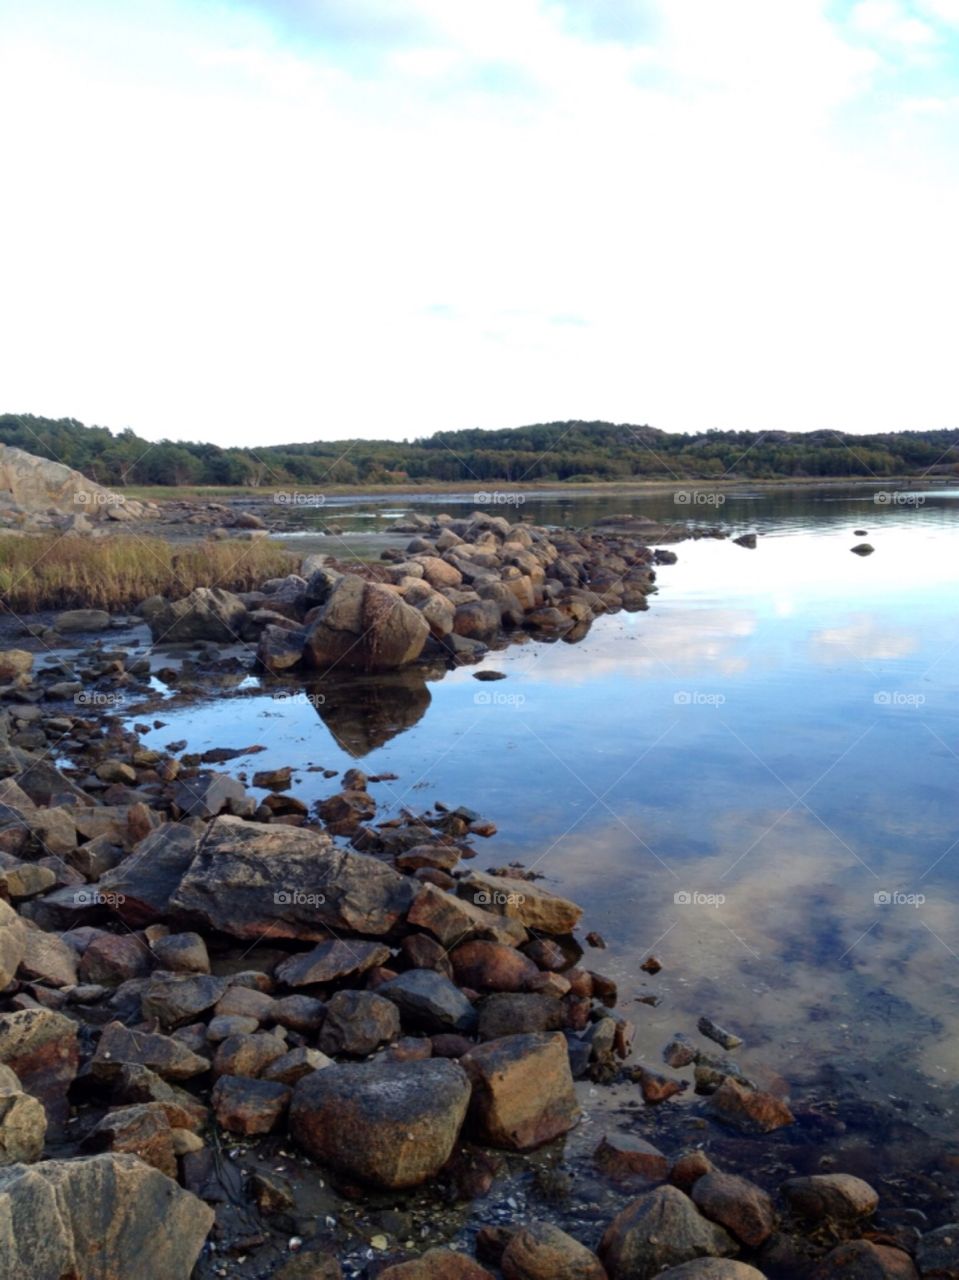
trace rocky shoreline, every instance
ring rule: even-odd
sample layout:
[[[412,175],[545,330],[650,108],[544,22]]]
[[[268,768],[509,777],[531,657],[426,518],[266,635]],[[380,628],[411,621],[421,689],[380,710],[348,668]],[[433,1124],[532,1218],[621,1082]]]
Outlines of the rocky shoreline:
[[[121,695],[134,715],[149,715],[151,660],[119,642],[109,617],[75,616],[33,628],[33,648],[76,636],[77,655],[40,666],[27,648],[0,651],[0,1277],[331,1277],[649,1280],[714,1279],[959,1276],[959,1227],[876,1224],[879,1195],[864,1179],[839,1170],[786,1177],[766,1152],[811,1122],[772,1068],[741,1067],[739,1038],[714,1008],[662,1046],[662,1067],[633,1060],[634,1024],[617,1009],[617,983],[585,957],[604,948],[576,905],[503,856],[484,871],[472,865],[496,826],[471,808],[438,805],[378,822],[377,779],[351,768],[313,814],[290,790],[290,770],[267,758],[253,781],[269,794],[258,802],[238,779],[213,767],[239,753],[226,748],[207,759],[146,747],[118,710]],[[641,523],[585,532],[546,530],[479,514],[417,521],[411,545],[374,565],[317,562],[242,596],[207,587],[179,601],[143,602],[154,645],[180,646],[201,676],[219,645],[239,645],[238,665],[334,688],[338,672],[467,664],[514,635],[575,642],[601,612],[647,608],[656,572],[674,553],[650,550]],[[467,1230],[464,1209],[504,1179],[534,1180],[537,1197],[508,1196],[493,1220]],[[653,1126],[694,1092],[699,1099],[683,1140],[650,1141]],[[607,1124],[595,1099],[613,1087],[627,1094],[634,1123]],[[591,1170],[574,1188],[563,1166],[564,1143],[586,1142]],[[715,1149],[726,1135],[756,1179],[716,1167]],[[643,963],[654,993],[658,960]]]

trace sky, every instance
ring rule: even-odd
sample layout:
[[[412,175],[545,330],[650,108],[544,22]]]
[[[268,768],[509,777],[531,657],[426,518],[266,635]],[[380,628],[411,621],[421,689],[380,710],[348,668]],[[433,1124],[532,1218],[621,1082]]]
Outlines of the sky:
[[[645,423],[670,431],[959,428],[955,364],[959,277],[959,0],[257,0],[0,0],[0,411],[66,416],[148,436],[247,445],[355,437],[418,438],[436,430],[576,419]]]

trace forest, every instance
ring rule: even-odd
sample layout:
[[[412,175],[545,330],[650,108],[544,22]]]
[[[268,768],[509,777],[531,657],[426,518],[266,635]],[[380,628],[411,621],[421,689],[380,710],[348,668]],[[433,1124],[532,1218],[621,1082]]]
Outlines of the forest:
[[[356,439],[225,449],[213,444],[145,440],[129,428],[118,432],[70,419],[51,419],[25,414],[0,414],[0,442],[65,464],[108,486],[271,486],[295,484],[311,487],[366,484],[408,485],[469,482],[514,484],[662,479],[765,479],[866,478],[959,474],[959,432],[947,429],[854,435],[828,430],[807,432],[711,430],[696,434],[668,433],[648,426],[578,421],[555,422],[497,430],[470,429],[440,432],[410,441]]]

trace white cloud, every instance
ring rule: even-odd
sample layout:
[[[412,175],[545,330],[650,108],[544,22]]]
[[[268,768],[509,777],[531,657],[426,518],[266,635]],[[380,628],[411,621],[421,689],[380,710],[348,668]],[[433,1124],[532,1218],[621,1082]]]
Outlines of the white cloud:
[[[927,47],[937,43],[938,38],[933,28],[918,18],[910,14],[898,0],[861,0],[852,10],[851,21],[853,27],[864,33],[895,45],[910,47]]]

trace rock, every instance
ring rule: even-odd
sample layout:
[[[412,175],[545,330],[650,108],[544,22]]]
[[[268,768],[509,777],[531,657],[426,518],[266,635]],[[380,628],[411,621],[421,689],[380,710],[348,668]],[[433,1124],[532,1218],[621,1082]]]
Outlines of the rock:
[[[480,1010],[478,1029],[479,1039],[489,1041],[513,1035],[561,1030],[566,1021],[563,1003],[553,995],[537,993],[494,993],[483,1000]]]
[[[20,677],[29,676],[32,670],[35,656],[29,651],[16,649],[0,650],[0,683],[7,683],[15,681]]]
[[[694,1062],[697,1054],[695,1046],[684,1036],[680,1034],[676,1034],[663,1050],[663,1058],[667,1065],[676,1069],[682,1068]]]
[[[378,1273],[378,1280],[493,1280],[491,1273],[468,1257],[445,1248],[433,1248],[417,1258],[388,1267]]]
[[[919,1273],[908,1254],[898,1249],[864,1240],[856,1240],[839,1245],[823,1258],[810,1273],[811,1280],[918,1280]]]
[[[506,1149],[523,1150],[534,1148],[559,1136],[574,1126],[580,1114],[570,1069],[565,1037],[561,1034],[512,1035],[477,1046],[460,1060],[474,1086],[469,1118],[483,1142]]]
[[[319,1030],[326,1015],[326,1007],[322,1001],[303,995],[291,995],[274,1001],[270,1011],[270,1017],[276,1024],[301,1033],[311,1033]]]
[[[217,1002],[214,1009],[216,1017],[229,1016],[237,1016],[263,1022],[274,1016],[277,1002],[269,993],[239,984],[234,984],[228,988]]]
[[[741,1038],[724,1029],[708,1018],[704,1016],[698,1019],[698,1031],[720,1045],[723,1049],[728,1051],[740,1046],[744,1043]]]
[[[238,1015],[223,1014],[214,1016],[207,1026],[206,1032],[207,1040],[212,1043],[219,1043],[232,1036],[252,1034],[258,1030],[260,1024],[257,1018]]]
[[[445,976],[433,969],[411,969],[377,987],[377,994],[393,1002],[400,1011],[402,1023],[410,1029],[431,1032],[469,1032],[475,1027],[477,1019],[476,1011],[463,993]]]
[[[26,953],[27,945],[27,930],[22,920],[8,903],[0,899],[0,990],[6,987],[13,979]]]
[[[959,1224],[951,1223],[924,1234],[919,1241],[916,1256],[919,1271],[924,1280],[959,1280]]]
[[[293,1087],[303,1077],[314,1071],[321,1070],[333,1065],[332,1060],[319,1050],[303,1047],[290,1050],[269,1062],[262,1070],[260,1078]]]
[[[162,1104],[150,1102],[131,1105],[111,1110],[98,1122],[84,1143],[85,1150],[132,1154],[174,1180],[177,1176],[177,1166],[170,1123]]]
[[[651,1181],[661,1181],[666,1178],[669,1168],[669,1160],[659,1149],[644,1140],[628,1134],[605,1134],[594,1154],[594,1162],[604,1173],[617,1178],[639,1176]]]
[[[218,1124],[226,1130],[248,1136],[272,1132],[279,1124],[291,1097],[291,1089],[277,1082],[226,1075],[219,1077],[212,1091],[211,1099]]]
[[[478,940],[473,940],[465,943],[454,950],[450,957],[457,982],[472,989],[502,992],[518,992],[523,990],[529,982],[539,977],[540,971],[533,961],[514,948],[503,944]]]
[[[453,969],[446,951],[435,939],[424,933],[409,934],[400,943],[400,954],[405,967],[416,969],[433,969],[452,980]]]
[[[111,1081],[119,1076],[125,1064],[137,1064],[147,1067],[166,1080],[180,1080],[192,1078],[209,1070],[210,1061],[193,1052],[184,1042],[162,1034],[128,1029],[119,1022],[111,1022],[104,1028],[91,1063],[91,1074],[97,1079]]]
[[[512,945],[518,945],[526,940],[526,930],[518,922],[476,906],[471,902],[457,898],[428,882],[420,888],[407,916],[409,924],[429,930],[443,946],[449,949],[471,938],[486,938]]]
[[[694,1150],[681,1154],[673,1163],[669,1172],[669,1181],[685,1192],[689,1193],[696,1181],[706,1174],[714,1171],[714,1167],[706,1154],[700,1150]]]
[[[93,632],[105,630],[110,624],[110,614],[103,610],[78,608],[62,612],[55,616],[53,625],[55,630],[62,633],[79,632]]]
[[[285,1041],[274,1035],[263,1032],[230,1035],[219,1044],[213,1060],[213,1071],[216,1076],[227,1075],[250,1077],[259,1077],[267,1065],[283,1055],[288,1050]]]
[[[101,893],[114,895],[117,913],[130,927],[140,927],[168,916],[171,898],[196,854],[198,836],[188,824],[166,822],[137,843],[129,856],[116,867],[101,877],[98,888]]]
[[[48,867],[29,863],[20,863],[6,869],[0,876],[5,885],[7,894],[14,900],[24,900],[38,895],[55,886],[57,874]]]
[[[258,638],[256,652],[257,662],[268,671],[276,673],[288,670],[302,661],[306,635],[304,630],[294,629],[274,624],[264,626]]]
[[[408,909],[416,890],[411,881],[377,859],[337,847],[326,834],[315,830],[260,824],[221,816],[208,829],[208,835],[171,900],[171,909],[238,938],[289,937],[315,940],[327,937],[329,928],[379,937],[389,933]]]
[[[736,1253],[736,1243],[722,1228],[704,1219],[687,1196],[673,1186],[661,1186],[631,1203],[614,1219],[605,1232],[598,1252],[612,1280],[649,1280],[664,1270],[703,1256],[719,1257]]]
[[[795,1117],[785,1102],[771,1094],[745,1087],[729,1075],[709,1099],[708,1108],[720,1119],[746,1132],[768,1133],[794,1123]]]
[[[649,1105],[657,1105],[685,1091],[688,1086],[686,1081],[673,1079],[658,1073],[654,1073],[639,1066],[634,1073],[634,1077],[640,1085],[644,1101]]]
[[[811,1222],[817,1222],[826,1219],[838,1223],[849,1223],[872,1214],[878,1206],[880,1196],[866,1181],[852,1175],[838,1173],[791,1178],[781,1186],[781,1193],[793,1213]]]
[[[430,631],[429,625],[421,613],[385,587],[347,573],[334,583],[318,614],[308,627],[304,651],[307,664],[325,670],[334,667],[369,670],[387,670],[410,663],[420,656]]]
[[[144,1019],[157,1022],[162,1029],[167,1032],[192,1022],[216,1005],[227,989],[226,979],[204,974],[183,974],[158,972],[151,977],[141,996],[141,1004]]]
[[[147,974],[152,967],[152,954],[143,939],[131,933],[117,934],[103,933],[92,941],[84,951],[78,970],[81,982],[115,985]]]
[[[336,1258],[325,1251],[308,1248],[299,1253],[273,1273],[271,1280],[342,1280],[342,1271]]]
[[[500,1266],[505,1280],[607,1280],[606,1271],[595,1255],[583,1245],[553,1224],[542,1222],[533,1222],[523,1226],[512,1236],[503,1253]]]
[[[659,1273],[657,1280],[720,1280],[765,1280],[763,1273],[748,1264],[731,1259],[701,1257]]]
[[[367,991],[342,991],[335,994],[329,1002],[318,1043],[320,1050],[331,1057],[340,1054],[363,1057],[382,1045],[398,1037],[401,1030],[400,1014],[396,1005],[378,994]]]
[[[850,549],[853,553],[864,557],[874,553],[875,549],[870,543],[860,543]]]
[[[190,932],[172,934],[156,939],[152,944],[153,954],[160,968],[174,973],[206,974],[210,973],[210,961],[205,941],[199,934]]]
[[[446,871],[452,871],[461,859],[461,850],[454,845],[432,844],[416,845],[416,846],[397,855],[396,864],[401,870],[411,872],[423,867],[431,867]]]
[[[301,1079],[295,1088],[289,1123],[293,1137],[317,1159],[349,1177],[390,1189],[413,1187],[435,1175],[451,1155],[467,1110],[471,1090],[466,1074],[455,1061],[433,1059],[385,1064],[335,1065]]]
[[[356,977],[370,969],[387,963],[390,957],[390,949],[381,943],[352,939],[335,939],[320,944],[310,952],[296,955],[281,963],[275,971],[276,978],[287,986],[294,987],[333,982],[346,977]]]
[[[732,539],[733,544],[749,549],[755,549],[757,545],[757,537],[756,533],[746,533]]]
[[[235,594],[218,587],[199,587],[182,599],[170,602],[158,596],[145,601],[141,607],[143,615],[150,628],[154,643],[164,642],[171,643],[201,640],[225,643],[240,642],[247,615],[247,608]]]
[[[95,771],[98,779],[108,783],[117,783],[129,786],[135,786],[137,781],[136,771],[129,763],[116,759],[110,759],[97,766]]]
[[[134,1156],[105,1154],[77,1159],[48,1161],[32,1166],[16,1165],[0,1171],[0,1249],[7,1275],[42,1280],[62,1280],[65,1276],[90,1280],[188,1280],[214,1219],[213,1210],[167,1177]]]
[[[38,929],[27,929],[25,953],[19,971],[22,977],[41,981],[56,987],[76,985],[78,979],[78,959],[76,951],[55,934],[46,933]]]
[[[78,1061],[77,1024],[63,1015],[50,1009],[29,1008],[0,1014],[0,1063],[10,1068],[18,1078],[24,1090],[41,1101],[50,1122],[56,1124],[65,1121],[69,1113],[67,1092],[77,1073]]]
[[[194,777],[178,780],[174,790],[174,804],[183,816],[208,819],[223,813],[233,814],[239,817],[251,817],[255,811],[256,803],[239,781],[225,773],[211,771],[198,774]]]
[[[714,1171],[704,1175],[694,1183],[691,1194],[692,1200],[703,1215],[724,1227],[742,1243],[752,1248],[758,1248],[774,1231],[777,1219],[772,1201],[766,1192],[752,1182],[734,1175]]]
[[[197,1131],[205,1127],[209,1119],[208,1109],[185,1090],[169,1083],[148,1068],[137,1064],[125,1064],[113,1080],[111,1096],[113,1104],[157,1103],[172,1127]]]
[[[582,915],[581,907],[538,886],[530,881],[523,881],[472,871],[458,886],[460,895],[482,909],[501,914],[520,922],[524,927],[549,934],[564,935],[572,932]]]
[[[17,1163],[31,1163],[40,1159],[43,1152],[47,1126],[46,1114],[42,1103],[36,1098],[25,1092],[15,1072],[5,1066],[0,1066],[0,1167]]]

